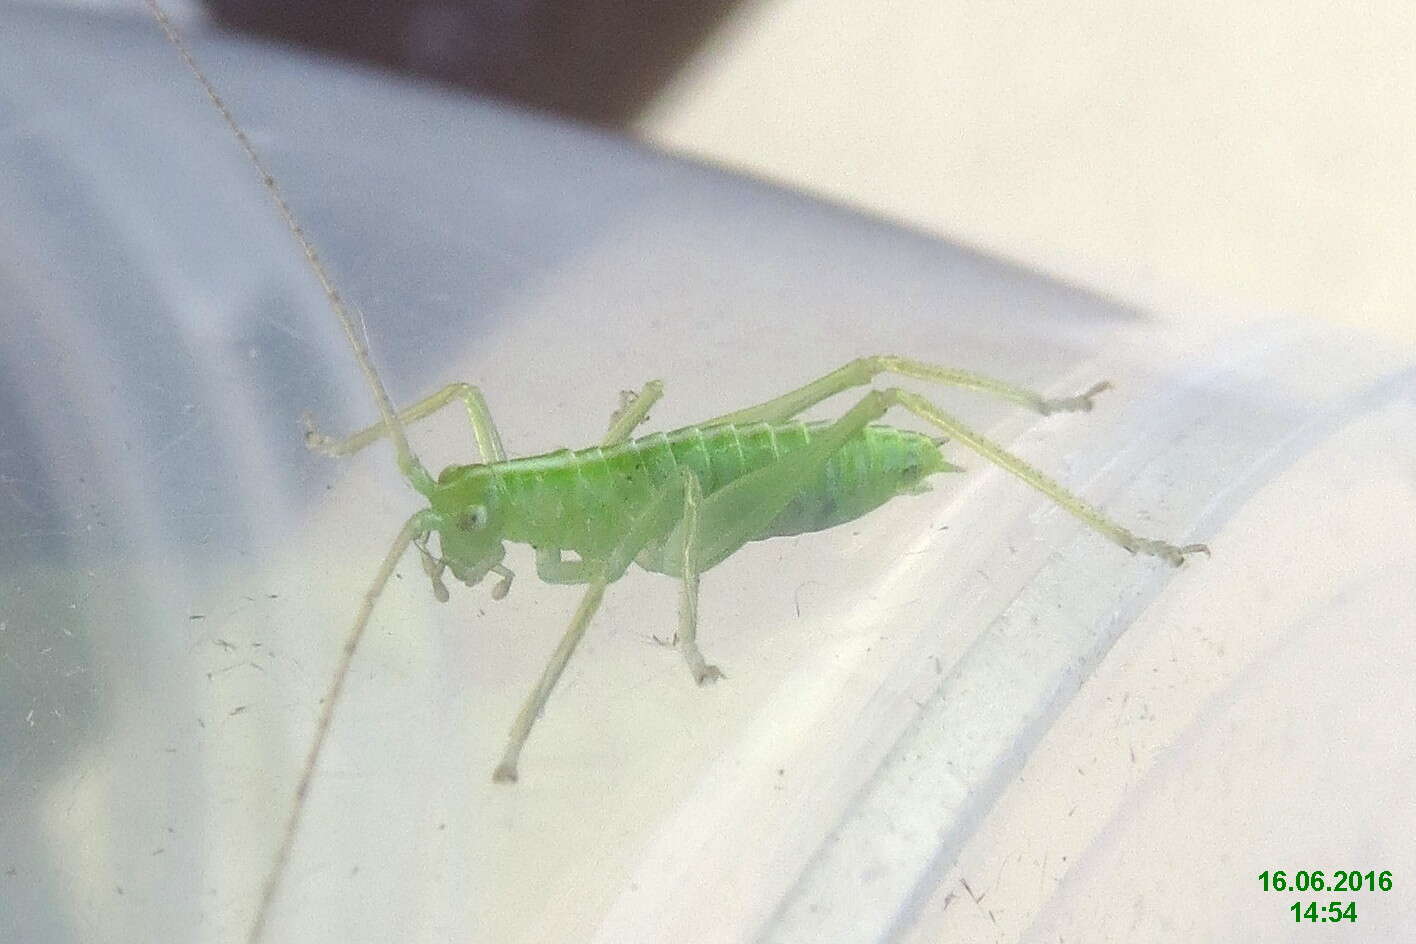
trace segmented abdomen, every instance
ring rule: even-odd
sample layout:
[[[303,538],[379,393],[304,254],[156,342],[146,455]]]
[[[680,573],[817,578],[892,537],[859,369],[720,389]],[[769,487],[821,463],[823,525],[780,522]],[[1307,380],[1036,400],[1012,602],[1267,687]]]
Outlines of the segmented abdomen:
[[[561,547],[593,555],[606,552],[661,489],[677,482],[682,468],[692,470],[708,496],[744,475],[766,468],[783,455],[805,447],[824,423],[792,423],[683,429],[649,436],[620,445],[559,452],[509,461],[495,467],[508,513],[505,537],[539,546]],[[806,533],[855,519],[898,494],[914,489],[924,476],[947,469],[934,440],[916,433],[887,426],[869,426],[844,443],[803,486],[797,497],[755,538]]]

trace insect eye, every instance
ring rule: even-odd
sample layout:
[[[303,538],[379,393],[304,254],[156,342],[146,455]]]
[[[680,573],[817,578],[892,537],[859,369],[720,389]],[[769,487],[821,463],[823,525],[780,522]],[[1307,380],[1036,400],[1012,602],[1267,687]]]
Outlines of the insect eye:
[[[480,530],[486,526],[488,518],[487,508],[482,505],[475,505],[460,516],[458,520],[459,527],[467,531]]]

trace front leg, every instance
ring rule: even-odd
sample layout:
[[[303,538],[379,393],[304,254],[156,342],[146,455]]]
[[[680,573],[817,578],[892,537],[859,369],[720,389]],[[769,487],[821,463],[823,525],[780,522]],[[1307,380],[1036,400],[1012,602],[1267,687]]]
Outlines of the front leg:
[[[484,396],[478,388],[466,383],[453,383],[398,413],[397,418],[400,424],[408,426],[429,416],[455,401],[461,401],[466,410],[483,463],[504,462],[506,455],[499,434]],[[350,455],[391,434],[385,423],[380,422],[342,439],[335,439],[317,431],[310,413],[304,413],[301,418],[304,426],[307,447],[328,456],[337,457]]]

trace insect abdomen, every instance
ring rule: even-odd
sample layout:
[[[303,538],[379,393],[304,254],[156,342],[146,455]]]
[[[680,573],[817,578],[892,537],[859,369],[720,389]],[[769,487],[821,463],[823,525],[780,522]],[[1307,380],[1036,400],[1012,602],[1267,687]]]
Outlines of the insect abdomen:
[[[921,480],[931,474],[955,469],[943,459],[936,441],[924,435],[888,426],[869,426],[843,444],[757,539],[824,530],[858,518],[898,495],[922,490]],[[796,424],[787,430],[785,449],[801,448],[809,442],[812,430],[820,424]],[[779,442],[784,430],[777,428]]]

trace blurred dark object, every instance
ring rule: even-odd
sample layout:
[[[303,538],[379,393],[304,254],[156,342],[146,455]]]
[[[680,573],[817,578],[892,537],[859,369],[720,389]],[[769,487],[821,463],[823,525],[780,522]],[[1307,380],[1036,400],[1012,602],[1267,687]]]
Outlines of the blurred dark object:
[[[632,119],[731,11],[732,0],[388,0],[360,3],[314,0],[296,5],[280,0],[207,0],[207,8],[222,25],[324,50],[473,89],[519,103],[614,127]]]

